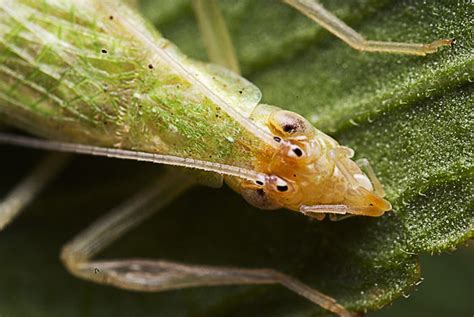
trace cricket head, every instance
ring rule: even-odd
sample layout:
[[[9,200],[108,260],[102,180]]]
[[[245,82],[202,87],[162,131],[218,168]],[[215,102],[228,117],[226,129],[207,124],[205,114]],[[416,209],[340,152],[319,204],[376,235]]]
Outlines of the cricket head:
[[[274,140],[281,145],[278,149],[266,149],[257,153],[254,167],[256,171],[263,173],[267,176],[253,184],[244,184],[241,192],[245,199],[253,205],[262,209],[270,209],[285,208],[301,212],[318,218],[317,214],[322,215],[326,212],[345,214],[356,214],[372,216],[379,216],[391,209],[390,203],[383,199],[383,188],[368,165],[368,173],[363,172],[360,166],[352,160],[353,151],[346,147],[341,146],[333,139],[315,128],[303,117],[296,113],[271,107],[272,110],[260,116],[256,115],[254,119],[259,124],[274,135]]]

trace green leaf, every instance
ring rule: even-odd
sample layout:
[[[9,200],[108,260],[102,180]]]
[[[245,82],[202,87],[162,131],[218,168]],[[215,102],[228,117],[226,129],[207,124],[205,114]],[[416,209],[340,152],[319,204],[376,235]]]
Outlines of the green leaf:
[[[420,277],[418,254],[451,250],[474,235],[472,109],[474,88],[472,84],[474,64],[473,59],[472,5],[467,1],[398,1],[380,0],[322,1],[333,12],[370,39],[418,42],[429,42],[439,38],[456,37],[458,45],[427,57],[413,57],[356,52],[289,7],[274,1],[226,0],[222,4],[245,76],[262,89],[265,102],[298,112],[311,120],[317,126],[371,161],[385,186],[395,211],[377,219],[353,218],[339,222],[315,222],[289,211],[265,212],[252,208],[231,190],[194,189],[106,251],[103,257],[151,257],[206,264],[274,268],[297,277],[312,286],[336,298],[350,309],[360,311],[378,309],[411,290]],[[57,258],[61,245],[101,214],[144,186],[157,172],[155,166],[101,159],[77,158],[68,169],[17,222],[0,234],[0,315],[17,316],[317,316],[328,313],[278,286],[202,288],[154,294],[137,294],[82,282],[67,274]],[[152,19],[163,33],[191,56],[205,60],[205,53],[188,1],[142,0],[142,11]],[[0,180],[3,193],[38,159],[32,150],[11,149],[0,158],[4,167],[13,166]]]

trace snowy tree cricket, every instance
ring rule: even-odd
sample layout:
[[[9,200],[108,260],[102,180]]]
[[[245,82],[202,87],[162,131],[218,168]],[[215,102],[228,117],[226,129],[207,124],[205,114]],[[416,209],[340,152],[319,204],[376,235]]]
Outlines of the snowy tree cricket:
[[[383,188],[367,160],[353,161],[354,152],[315,128],[302,116],[275,106],[260,104],[261,90],[237,74],[239,67],[228,32],[216,1],[197,0],[193,2],[211,61],[224,67],[190,60],[144,21],[134,9],[117,1],[79,0],[45,0],[40,3],[30,0],[0,0],[0,113],[4,122],[43,139],[0,133],[1,143],[54,151],[96,155],[186,167],[213,173],[206,176],[209,185],[220,186],[224,181],[251,204],[261,209],[285,208],[322,221],[327,213],[332,220],[354,215],[379,217],[392,208],[384,198]],[[351,316],[350,312],[331,298],[287,275],[271,269],[247,269],[190,265],[171,262],[135,259],[125,260],[95,261],[93,257],[119,237],[178,196],[196,182],[170,169],[149,189],[142,192],[100,219],[64,247],[60,256],[73,275],[96,282],[139,291],[157,291],[197,286],[240,284],[280,284],[313,302],[341,316]],[[442,46],[451,45],[453,40],[439,40],[429,44],[389,43],[367,40],[312,0],[284,0],[286,4],[298,10],[357,50],[419,55],[434,53]],[[54,155],[49,157],[8,195],[0,206],[0,229],[7,225],[56,173],[64,163],[64,157]]]

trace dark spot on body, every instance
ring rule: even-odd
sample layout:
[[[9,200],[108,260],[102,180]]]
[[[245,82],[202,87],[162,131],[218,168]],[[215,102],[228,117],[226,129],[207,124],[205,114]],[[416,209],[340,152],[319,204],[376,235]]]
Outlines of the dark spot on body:
[[[264,190],[262,189],[257,189],[257,191],[256,191],[258,195],[263,197],[265,194]]]
[[[239,93],[242,94],[244,92],[241,90],[239,90]]]
[[[258,180],[257,179],[256,184],[263,186],[264,184],[262,181]]]
[[[149,69],[153,69],[155,67],[151,64],[149,64],[148,67]]]
[[[284,185],[279,185],[281,186],[277,186],[277,190],[281,192],[286,192],[288,190],[288,186]]]
[[[106,54],[109,52],[105,49],[103,49],[102,48],[101,53]]]
[[[281,138],[277,136],[276,135],[273,139],[277,142],[279,142],[277,143],[281,142]]]
[[[113,14],[112,16],[111,14],[109,17],[109,20],[113,20],[114,18]]]

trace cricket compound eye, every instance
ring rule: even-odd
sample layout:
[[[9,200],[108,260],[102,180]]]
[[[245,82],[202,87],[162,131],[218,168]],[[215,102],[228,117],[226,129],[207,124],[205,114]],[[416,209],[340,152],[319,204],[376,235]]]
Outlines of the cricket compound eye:
[[[310,123],[303,117],[293,112],[282,110],[280,110],[275,112],[270,116],[269,121],[270,126],[279,134],[285,137],[308,136],[312,135],[314,129]]]

